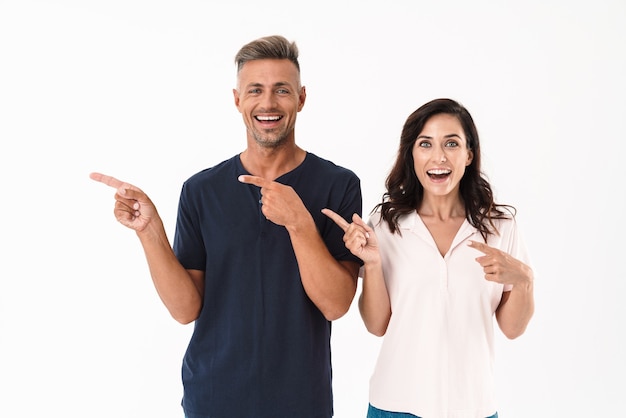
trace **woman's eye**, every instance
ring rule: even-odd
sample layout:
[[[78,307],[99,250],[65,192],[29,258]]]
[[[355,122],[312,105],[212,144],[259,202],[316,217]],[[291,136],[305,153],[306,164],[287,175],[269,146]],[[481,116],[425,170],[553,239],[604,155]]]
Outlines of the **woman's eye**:
[[[419,147],[429,148],[432,145],[428,142],[425,141],[418,143]]]
[[[456,147],[458,146],[458,142],[454,141],[450,141],[445,145],[448,147]]]

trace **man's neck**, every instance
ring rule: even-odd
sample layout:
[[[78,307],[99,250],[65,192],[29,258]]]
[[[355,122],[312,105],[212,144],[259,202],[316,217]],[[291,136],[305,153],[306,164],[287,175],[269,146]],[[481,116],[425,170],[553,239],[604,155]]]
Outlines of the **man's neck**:
[[[240,159],[243,166],[250,174],[270,180],[274,180],[284,174],[293,170],[303,162],[306,156],[306,151],[294,144],[276,148],[272,148],[262,147],[255,144],[250,146],[240,154]]]

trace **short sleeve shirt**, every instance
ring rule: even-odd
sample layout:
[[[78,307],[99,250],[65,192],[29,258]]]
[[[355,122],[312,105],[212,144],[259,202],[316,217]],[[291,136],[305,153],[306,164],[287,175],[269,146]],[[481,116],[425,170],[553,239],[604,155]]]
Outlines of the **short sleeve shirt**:
[[[183,407],[188,418],[228,417],[237,418],[263,418],[290,417],[315,418],[332,416],[332,401],[330,343],[331,325],[307,296],[302,285],[298,266],[287,229],[265,218],[261,210],[260,187],[239,182],[238,175],[247,174],[238,155],[213,167],[199,172],[184,183],[181,193],[173,248],[177,257],[185,268],[205,271],[204,302],[183,361],[182,374],[184,388]],[[291,186],[300,197],[312,216],[322,238],[331,254],[338,260],[361,262],[347,251],[342,239],[344,232],[320,211],[327,206],[349,219],[353,213],[361,213],[361,194],[359,178],[352,172],[308,152],[302,164],[275,181]]]
[[[383,271],[390,298],[392,314],[370,382],[370,403],[380,409],[408,413],[427,418],[484,418],[497,412],[494,394],[494,338],[493,317],[505,289],[503,285],[485,280],[482,268],[475,259],[483,253],[468,246],[468,240],[484,242],[479,232],[466,221],[461,226],[447,254],[442,257],[430,233],[417,212],[399,218],[400,234],[392,234],[385,222],[378,223],[381,214],[375,213],[369,222],[375,229],[381,253]],[[528,255],[517,229],[514,219],[495,220],[500,235],[490,234],[486,244],[506,252],[528,264]]]

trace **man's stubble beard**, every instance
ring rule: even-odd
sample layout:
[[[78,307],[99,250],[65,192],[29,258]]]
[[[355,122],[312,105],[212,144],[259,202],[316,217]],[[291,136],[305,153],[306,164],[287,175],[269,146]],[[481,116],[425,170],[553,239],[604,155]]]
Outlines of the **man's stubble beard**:
[[[264,133],[256,130],[252,132],[255,142],[262,147],[272,149],[276,149],[282,147],[286,142],[287,136],[286,132],[279,132],[275,134],[271,133]]]

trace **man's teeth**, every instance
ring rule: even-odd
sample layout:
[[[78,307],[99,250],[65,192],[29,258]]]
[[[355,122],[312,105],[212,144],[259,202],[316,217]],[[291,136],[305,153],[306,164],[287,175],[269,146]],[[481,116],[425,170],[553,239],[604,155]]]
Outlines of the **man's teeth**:
[[[441,175],[450,174],[451,171],[449,170],[437,169],[439,170],[430,170],[429,169],[428,174],[433,175]]]
[[[276,121],[280,119],[280,116],[257,116],[256,118],[261,121]]]

